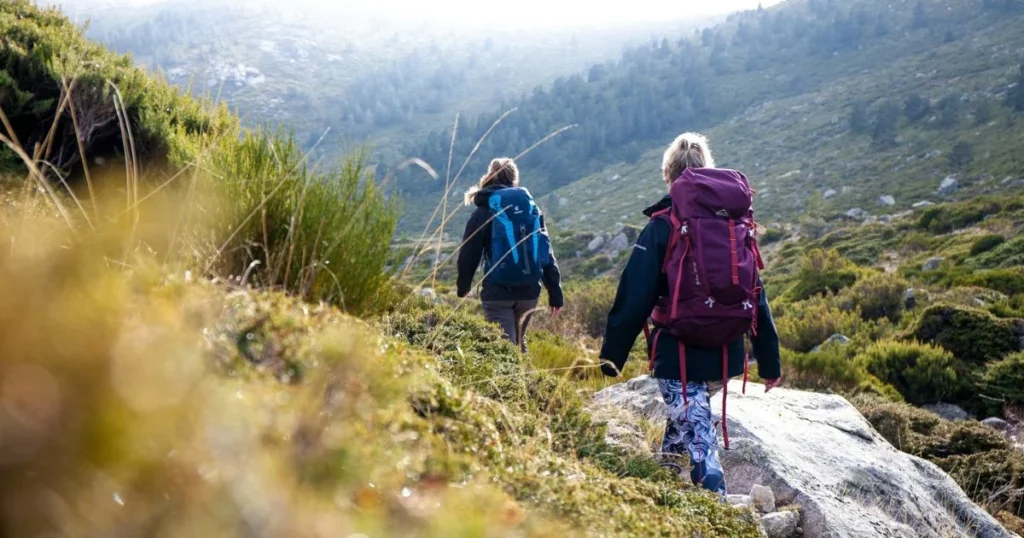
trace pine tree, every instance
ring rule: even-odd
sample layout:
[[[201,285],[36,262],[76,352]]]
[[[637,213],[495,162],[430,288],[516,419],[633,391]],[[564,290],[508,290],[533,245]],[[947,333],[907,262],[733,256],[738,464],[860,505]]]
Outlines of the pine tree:
[[[915,123],[927,117],[931,112],[931,105],[929,101],[916,94],[911,94],[904,103],[904,113],[910,123]]]
[[[965,168],[972,162],[974,157],[972,144],[962,141],[955,144],[948,158],[948,161],[951,168],[956,171],[961,171]]]
[[[872,144],[877,147],[890,147],[896,145],[896,141],[898,130],[899,107],[894,102],[885,102],[879,108],[876,113],[872,138]]]
[[[866,133],[870,127],[867,105],[861,101],[854,104],[849,122],[851,131],[858,134]]]

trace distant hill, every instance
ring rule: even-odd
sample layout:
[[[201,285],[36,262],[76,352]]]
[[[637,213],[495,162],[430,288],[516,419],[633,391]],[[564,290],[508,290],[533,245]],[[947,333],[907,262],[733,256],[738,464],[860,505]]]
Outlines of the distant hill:
[[[138,62],[162,72],[169,81],[224,100],[251,123],[277,123],[295,127],[304,146],[312,147],[329,127],[331,131],[319,144],[320,153],[332,158],[368,141],[378,148],[391,148],[390,138],[400,139],[451,123],[457,111],[479,113],[557,77],[618,55],[624,46],[663,32],[670,25],[642,24],[605,29],[550,29],[519,33],[495,28],[466,29],[443,28],[434,23],[396,20],[304,0],[293,2],[168,0],[129,4],[115,0],[67,0],[61,3],[81,22],[89,21],[89,36],[120,52],[132,54]]]
[[[761,219],[794,219],[812,210],[824,214],[860,208],[866,213],[894,212],[932,196],[946,176],[956,174],[960,194],[1016,188],[1024,174],[1024,157],[1018,149],[1024,133],[1024,118],[1006,104],[1024,57],[1024,1],[1000,0],[918,2],[791,0],[773,8],[736,14],[717,27],[627,51],[620,60],[593,66],[586,75],[574,75],[461,126],[457,155],[463,155],[504,108],[519,107],[485,142],[479,154],[513,153],[565,124],[578,125],[520,160],[525,182],[538,194],[549,194],[544,204],[555,220],[605,231],[621,220],[635,220],[640,208],[663,191],[659,177],[660,152],[676,133],[686,130],[707,130],[721,165],[744,168],[760,191],[757,206]],[[408,150],[436,163],[447,159],[447,132],[436,132]],[[408,182],[402,186],[408,194],[437,196],[437,184]],[[420,217],[409,211],[405,225],[414,228]],[[886,194],[896,199],[893,208],[878,202]],[[820,204],[810,199],[834,189]],[[860,124],[850,128],[856,108]]]

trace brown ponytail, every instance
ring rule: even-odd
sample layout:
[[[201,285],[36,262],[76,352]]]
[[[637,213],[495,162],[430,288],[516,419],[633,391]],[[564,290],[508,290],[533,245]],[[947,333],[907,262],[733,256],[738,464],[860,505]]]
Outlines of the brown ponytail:
[[[464,201],[466,205],[472,205],[474,200],[474,196],[483,188],[493,185],[500,185],[508,187],[514,187],[518,185],[519,181],[519,171],[513,159],[509,158],[496,158],[490,162],[488,173],[482,176],[477,184],[466,191]]]

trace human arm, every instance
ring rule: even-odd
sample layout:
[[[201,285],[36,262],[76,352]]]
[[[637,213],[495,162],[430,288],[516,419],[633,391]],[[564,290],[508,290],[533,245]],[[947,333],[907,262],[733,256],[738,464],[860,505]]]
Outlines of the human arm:
[[[782,373],[778,334],[776,329],[766,293],[761,285],[758,309],[757,329],[756,334],[752,336],[753,352],[758,365],[758,375],[766,381],[766,385],[769,390],[781,382]]]
[[[462,247],[460,249],[458,257],[457,295],[461,298],[467,296],[471,290],[473,278],[482,258],[490,225],[488,212],[479,207],[471,216],[465,230]]]
[[[564,306],[564,295],[560,283],[560,271],[549,239],[548,244],[548,263],[542,268],[542,281],[544,286],[547,291],[549,299],[549,306],[556,312]],[[547,235],[547,229],[542,215],[540,221],[541,229],[540,233]]]
[[[648,224],[637,239],[619,283],[614,303],[608,315],[603,344],[601,349],[602,371],[606,376],[615,377],[622,371],[637,337],[641,332],[657,302],[659,281],[669,235],[669,226],[658,218]]]

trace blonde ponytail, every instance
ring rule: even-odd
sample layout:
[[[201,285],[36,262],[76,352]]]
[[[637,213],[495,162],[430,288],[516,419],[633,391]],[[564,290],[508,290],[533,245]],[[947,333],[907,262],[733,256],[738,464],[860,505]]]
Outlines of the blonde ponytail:
[[[715,163],[707,139],[701,134],[688,132],[680,135],[676,138],[665,152],[663,160],[663,172],[666,183],[670,184],[680,177],[687,168],[715,168]]]
[[[464,196],[464,203],[468,206],[473,205],[475,195],[482,189],[491,185],[502,185],[508,187],[513,187],[518,186],[519,180],[519,171],[513,159],[509,158],[496,158],[491,161],[487,173],[481,177],[477,185],[470,187],[466,192]]]

